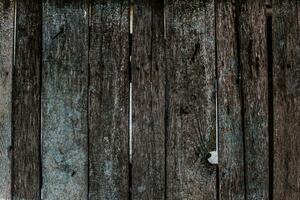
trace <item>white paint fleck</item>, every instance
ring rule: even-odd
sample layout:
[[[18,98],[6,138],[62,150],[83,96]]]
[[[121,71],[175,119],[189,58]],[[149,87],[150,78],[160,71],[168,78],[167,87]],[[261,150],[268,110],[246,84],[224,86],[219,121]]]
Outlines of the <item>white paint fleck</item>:
[[[218,164],[218,152],[217,151],[213,151],[209,153],[212,155],[208,158],[208,162],[211,164],[215,165]]]

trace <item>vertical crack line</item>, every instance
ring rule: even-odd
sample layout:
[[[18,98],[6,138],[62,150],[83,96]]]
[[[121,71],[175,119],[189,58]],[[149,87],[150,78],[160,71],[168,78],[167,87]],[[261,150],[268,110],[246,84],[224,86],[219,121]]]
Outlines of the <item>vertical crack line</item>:
[[[40,36],[39,41],[40,45],[40,49],[39,56],[40,54],[39,69],[40,69],[39,74],[39,112],[40,116],[39,123],[39,144],[40,142],[39,151],[39,180],[40,178],[39,187],[39,199],[41,199],[43,183],[43,176],[42,172],[43,166],[42,168],[43,163],[42,158],[43,145],[42,124],[42,100],[43,80],[42,82],[43,74],[43,4],[44,3],[40,2],[40,8],[39,6],[40,11],[39,16],[40,14],[39,25],[39,34]]]
[[[218,164],[219,164],[220,160],[219,157],[220,153],[219,155],[219,127],[218,104],[218,63],[217,44],[218,46],[217,41],[218,38],[217,33],[217,11],[218,13],[217,6],[217,0],[215,0],[214,3],[214,18],[215,44],[215,86],[214,84],[215,90],[215,118],[216,144],[216,150],[218,157]],[[219,200],[219,189],[220,189],[219,185],[220,181],[219,176],[219,165],[217,165],[216,166],[216,199]]]
[[[131,200],[132,198],[132,142],[132,93],[132,54],[133,26],[133,16],[134,8],[133,10],[134,1],[132,0],[128,0],[129,5],[129,9],[128,13],[129,17],[129,50],[128,69],[129,94],[129,108],[128,133],[129,138],[128,143],[128,154],[129,158],[128,167],[128,185],[128,199]]]
[[[14,190],[14,186],[13,188],[14,182],[14,149],[15,145],[14,144],[15,139],[14,128],[14,115],[15,111],[14,107],[15,91],[14,93],[15,83],[14,78],[15,73],[16,59],[16,45],[17,25],[17,1],[18,0],[14,1],[14,10],[13,29],[13,46],[12,65],[12,73],[11,80],[12,84],[11,99],[11,164],[10,168],[11,172],[10,176],[11,178],[11,184],[10,188],[11,192],[11,198],[13,198]]]
[[[129,44],[129,81],[129,158],[130,164],[132,161],[132,68],[131,64],[132,54],[132,44],[133,18],[133,7],[132,3],[133,3],[131,0],[129,15],[130,15],[129,19],[130,23]]]
[[[217,21],[216,17],[217,9],[215,4],[214,18],[215,34],[215,68],[215,78],[214,82],[215,98],[215,126],[216,132],[215,130],[216,138],[216,151],[218,154],[219,146],[219,128],[218,121],[219,123],[218,112],[218,77],[217,60],[218,56],[217,51]]]
[[[13,63],[12,63],[14,67],[16,63],[16,28],[17,12],[17,1],[14,1],[14,15],[13,30],[13,56],[12,54],[13,59],[12,57]]]
[[[164,159],[165,164],[164,173],[165,174],[164,181],[164,200],[168,199],[168,146],[169,120],[169,98],[170,100],[169,93],[169,77],[168,79],[169,69],[167,63],[167,15],[168,13],[167,0],[164,0],[163,5],[163,9],[164,29],[164,60],[165,80],[165,97],[164,101],[165,105],[164,116],[164,134],[165,138],[164,145],[165,152]]]
[[[273,182],[274,152],[274,148],[273,144],[274,140],[274,124],[273,118],[274,120],[273,111],[274,111],[273,104],[273,58],[272,49],[273,51],[272,42],[272,16],[267,16],[267,49],[268,69],[268,115],[268,120],[269,144],[269,199],[273,200]]]
[[[241,5],[242,1],[237,1],[235,7],[235,24],[236,36],[237,50],[238,70],[238,74],[240,82],[240,89],[241,109],[241,124],[242,128],[243,148],[243,158],[240,158],[243,160],[244,178],[244,185],[245,199],[247,199],[247,168],[246,149],[246,144],[245,125],[245,121],[244,117],[245,113],[244,96],[243,83],[244,82],[243,77],[243,67],[242,65],[240,51],[241,51],[240,36],[240,24],[239,19],[241,15]]]
[[[163,17],[164,23],[163,21],[164,25],[163,31],[165,32],[163,32],[164,36],[164,39],[165,41],[167,36],[166,31],[167,33],[166,29],[167,31],[166,26],[166,0],[163,0],[163,9],[164,7],[163,12]]]
[[[88,63],[87,68],[88,66],[87,73],[87,199],[89,199],[90,189],[90,56],[91,38],[91,28],[92,12],[92,8],[93,0],[88,0],[88,50],[87,54]]]
[[[129,100],[130,104],[129,105],[129,116],[130,114],[129,119],[129,162],[132,163],[132,84],[130,81],[129,88]]]

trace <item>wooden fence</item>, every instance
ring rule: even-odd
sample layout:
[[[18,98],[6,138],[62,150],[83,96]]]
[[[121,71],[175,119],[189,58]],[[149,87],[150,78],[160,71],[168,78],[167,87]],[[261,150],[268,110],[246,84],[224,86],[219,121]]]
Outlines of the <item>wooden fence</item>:
[[[61,0],[0,0],[0,199],[66,199],[75,200],[79,199],[190,200],[230,199],[235,200],[300,200],[300,0],[275,0],[271,3],[260,0],[247,1],[237,0],[137,0]],[[208,160],[211,151],[218,151],[218,165],[211,165]]]

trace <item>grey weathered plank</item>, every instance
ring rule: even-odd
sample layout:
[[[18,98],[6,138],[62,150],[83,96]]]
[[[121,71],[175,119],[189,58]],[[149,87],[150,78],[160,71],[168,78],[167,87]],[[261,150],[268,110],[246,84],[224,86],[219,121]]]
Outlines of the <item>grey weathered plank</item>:
[[[240,1],[238,15],[239,40],[240,64],[242,80],[243,118],[244,143],[246,187],[246,199],[256,200],[257,199],[264,200],[269,199],[269,144],[268,121],[268,70],[266,28],[266,22],[265,3],[260,0],[254,0],[252,1]]]
[[[274,175],[273,198],[276,200],[282,199],[299,200],[300,194],[300,184],[299,180],[300,174],[300,136],[299,132],[300,128],[300,38],[300,2],[291,0],[273,0],[273,91],[274,97],[273,102],[274,116]]]
[[[165,118],[165,67],[164,44],[164,8],[163,1],[157,0],[136,0],[134,6],[133,30],[132,67],[132,84],[133,92],[132,103],[133,115],[132,124],[133,144],[132,167],[132,198],[137,200],[142,199],[164,199],[165,191],[165,126],[164,122]]]
[[[93,1],[91,9],[90,54],[90,75],[89,96],[90,100],[89,113],[89,171],[89,199],[108,199],[112,200],[123,199],[127,199],[129,192],[129,165],[128,126],[129,86],[129,69],[128,65],[129,57],[129,2],[126,0],[107,0],[103,1]]]
[[[0,199],[11,199],[11,145],[11,107],[12,99],[11,101],[12,81],[13,55],[13,49],[14,15],[14,2],[11,0],[0,0]]]
[[[245,199],[244,163],[242,120],[241,75],[242,71],[239,63],[236,22],[237,18],[236,14],[236,10],[233,4],[228,1],[219,0],[216,4],[216,35],[217,57],[218,94],[218,115],[219,137],[219,199]]]
[[[61,1],[43,0],[43,63],[42,76],[43,80],[42,95],[42,162],[43,176],[42,199],[86,199],[88,194],[88,146],[88,122],[87,118],[88,86],[88,5],[85,0],[73,1]]]
[[[40,1],[34,0],[17,1],[16,36],[17,40],[15,41],[16,49],[15,56],[16,60],[13,75],[13,90],[12,117],[13,139],[13,147],[12,156],[13,160],[12,171],[12,191],[13,199],[38,199],[40,196],[40,141],[40,72],[41,50],[41,16]]]
[[[209,164],[207,160],[208,152],[215,150],[215,114],[216,110],[215,103],[215,89],[214,85],[215,77],[215,23],[214,0],[204,1],[195,0],[189,1],[166,0],[166,55],[168,71],[167,76],[166,102],[167,110],[166,122],[167,150],[167,188],[166,195],[167,199],[216,199],[216,167]]]

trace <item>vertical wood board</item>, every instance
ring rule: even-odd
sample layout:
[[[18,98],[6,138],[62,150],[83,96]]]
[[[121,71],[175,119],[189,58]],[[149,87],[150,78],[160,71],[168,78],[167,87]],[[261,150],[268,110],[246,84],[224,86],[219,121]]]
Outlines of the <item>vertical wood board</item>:
[[[167,158],[167,188],[166,195],[167,199],[216,199],[216,167],[209,164],[207,158],[210,151],[216,150],[215,143],[215,114],[216,110],[215,103],[215,96],[216,90],[215,85],[215,24],[214,1],[185,1],[167,0],[165,5],[166,7],[166,44],[167,76],[166,104],[167,106],[166,116]]]
[[[298,200],[300,196],[300,159],[299,155],[300,151],[300,136],[299,132],[300,128],[300,39],[300,2],[291,0],[273,0],[273,86],[273,96],[274,140],[274,173],[273,194],[274,200],[286,199],[293,200]]]
[[[107,0],[103,1],[94,1],[91,5],[91,21],[90,44],[90,63],[89,110],[89,199],[108,199],[112,200],[123,199],[127,199],[129,194],[129,148],[128,138],[129,94],[129,70],[128,66],[129,58],[129,2],[125,0]]]
[[[17,9],[16,27],[15,56],[16,60],[13,72],[13,101],[12,106],[13,150],[12,154],[13,158],[12,173],[12,191],[13,199],[36,199],[40,198],[40,188],[41,182],[40,171],[40,111],[40,77],[41,49],[41,13],[42,13],[40,1],[34,0],[25,0],[23,1],[17,1]]]
[[[165,193],[165,78],[164,19],[164,8],[163,1],[155,0],[137,0],[134,5],[133,28],[132,68],[133,112],[132,126],[133,142],[132,169],[132,198],[137,200],[142,199],[164,199]]]
[[[11,134],[12,136],[11,127],[11,106],[12,100],[11,96],[12,86],[12,79],[13,57],[14,15],[14,2],[11,0],[0,0],[0,199],[11,199]]]
[[[87,125],[88,79],[88,5],[85,0],[75,1],[53,1],[43,0],[43,63],[42,76],[43,80],[42,95],[42,156],[43,178],[42,199],[86,199],[88,195],[88,129]]]
[[[218,118],[219,140],[219,199],[245,199],[244,161],[244,157],[242,121],[241,73],[242,73],[239,61],[236,21],[237,19],[236,10],[234,6],[231,2],[219,0],[216,4],[216,27],[217,65],[218,87]]]
[[[243,119],[244,143],[244,152],[246,184],[246,198],[249,200],[254,200],[258,199],[265,200],[269,199],[269,147],[268,116],[268,70],[267,47],[267,34],[266,30],[267,26],[266,22],[265,3],[259,0],[255,0],[250,2],[240,1],[238,7],[238,24],[239,40],[240,64],[242,80]]]

